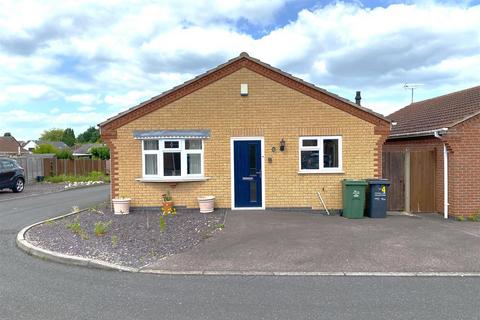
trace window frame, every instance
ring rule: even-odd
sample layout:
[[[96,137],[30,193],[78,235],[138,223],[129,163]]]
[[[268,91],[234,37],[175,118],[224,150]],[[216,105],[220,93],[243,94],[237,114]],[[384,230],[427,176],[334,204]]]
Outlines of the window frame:
[[[298,157],[299,155],[298,163],[299,173],[343,173],[343,141],[342,136],[303,136],[299,137],[299,145]],[[338,167],[326,168],[324,166],[324,140],[338,140]],[[302,169],[302,157],[301,155],[302,151],[318,151],[319,155],[319,169]],[[317,140],[317,146],[309,146],[303,147],[303,141],[305,140]]]
[[[150,179],[177,180],[204,178],[204,139],[196,138],[163,138],[159,139],[141,139],[142,151],[142,178],[146,180]],[[177,176],[164,175],[164,153],[180,153],[180,162],[181,168],[180,170],[181,174]],[[199,174],[187,174],[187,154],[200,154],[200,161],[201,161]],[[145,154],[153,154],[157,155],[157,174],[146,174],[145,159]],[[201,149],[185,149],[185,140],[199,140],[201,143]],[[151,140],[158,141],[158,150],[145,150],[145,141],[153,141]],[[176,141],[180,144],[178,148],[165,148],[165,141]]]

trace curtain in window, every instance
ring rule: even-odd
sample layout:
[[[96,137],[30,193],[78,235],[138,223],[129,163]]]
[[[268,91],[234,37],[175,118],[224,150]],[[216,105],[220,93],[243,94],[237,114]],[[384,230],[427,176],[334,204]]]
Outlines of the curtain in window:
[[[187,174],[201,174],[201,154],[187,154]]]
[[[155,154],[146,154],[145,157],[145,174],[148,175],[156,175],[158,174],[157,161],[157,155]]]

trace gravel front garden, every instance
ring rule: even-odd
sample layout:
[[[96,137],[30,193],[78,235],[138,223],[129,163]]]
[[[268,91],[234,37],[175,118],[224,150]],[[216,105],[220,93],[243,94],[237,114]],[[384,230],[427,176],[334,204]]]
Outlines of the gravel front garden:
[[[139,268],[143,267],[163,257],[178,253],[193,247],[223,229],[225,211],[221,210],[208,214],[202,214],[195,210],[179,210],[175,216],[162,216],[161,211],[157,209],[136,210],[127,215],[114,215],[108,206],[101,207],[88,209],[58,220],[51,220],[30,229],[26,234],[26,240],[35,245],[45,249],[65,254],[101,260],[124,266]]]

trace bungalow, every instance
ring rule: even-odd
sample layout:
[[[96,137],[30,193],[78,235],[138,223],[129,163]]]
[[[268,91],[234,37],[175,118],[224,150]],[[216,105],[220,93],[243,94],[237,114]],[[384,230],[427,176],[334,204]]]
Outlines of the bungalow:
[[[388,116],[392,123],[391,133],[384,147],[384,176],[392,181],[389,196],[389,209],[413,212],[432,212],[443,213],[446,219],[449,215],[469,215],[480,212],[480,145],[477,140],[480,133],[480,86],[479,86],[411,104]]]
[[[191,80],[99,124],[103,141],[109,145],[112,160],[111,189],[112,197],[131,197],[133,207],[160,206],[162,193],[170,191],[177,206],[198,207],[197,196],[216,195],[216,207],[238,209],[293,208],[321,209],[322,206],[315,192],[320,191],[328,208],[337,211],[342,209],[341,180],[348,178],[357,179],[381,177],[381,148],[389,133],[390,123],[386,118],[366,108],[342,98],[242,53],[237,57]]]
[[[73,154],[73,157],[82,158],[90,158],[92,157],[91,150],[93,148],[103,147],[106,145],[99,143],[87,143],[79,145],[73,150],[72,156]]]
[[[20,144],[13,136],[9,135],[4,135],[6,136],[0,136],[0,155],[7,156],[12,156],[19,155],[27,153],[26,150],[23,149]]]

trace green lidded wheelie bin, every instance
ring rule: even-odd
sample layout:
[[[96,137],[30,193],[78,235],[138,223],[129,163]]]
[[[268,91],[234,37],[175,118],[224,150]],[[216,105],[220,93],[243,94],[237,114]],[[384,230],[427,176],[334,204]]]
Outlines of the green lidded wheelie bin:
[[[366,186],[369,184],[364,180],[355,180],[345,179],[342,181],[343,199],[343,217],[354,219],[363,218],[364,214],[365,206],[365,198]]]

